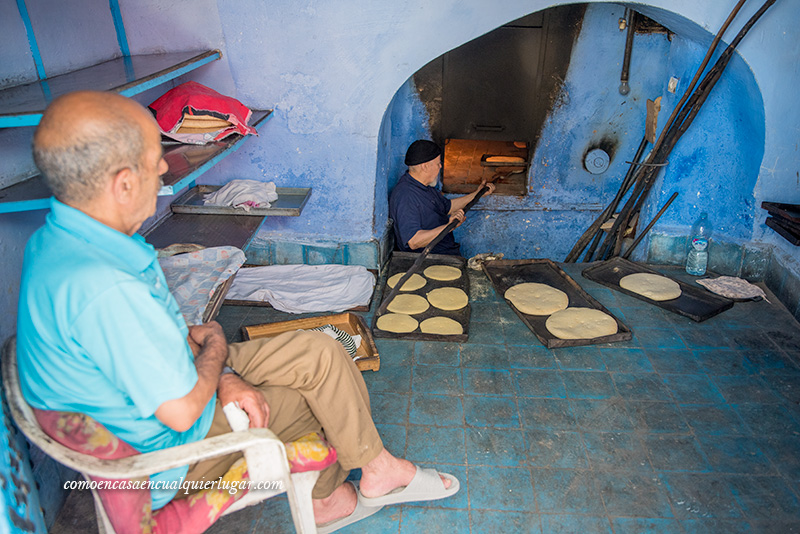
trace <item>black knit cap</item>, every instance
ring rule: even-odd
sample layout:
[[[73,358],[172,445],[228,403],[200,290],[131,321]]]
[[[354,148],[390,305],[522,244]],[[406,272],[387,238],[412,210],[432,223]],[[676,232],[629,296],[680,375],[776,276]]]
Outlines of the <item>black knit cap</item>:
[[[428,162],[440,156],[442,152],[437,144],[428,140],[416,140],[408,148],[405,158],[405,165],[410,166],[417,165]]]

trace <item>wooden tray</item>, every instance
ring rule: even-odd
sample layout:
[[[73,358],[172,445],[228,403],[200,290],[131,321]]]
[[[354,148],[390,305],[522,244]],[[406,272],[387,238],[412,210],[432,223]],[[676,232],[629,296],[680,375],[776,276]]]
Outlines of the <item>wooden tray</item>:
[[[567,340],[554,337],[545,326],[548,316],[529,315],[522,312],[507,300],[508,304],[544,345],[549,348],[569,347],[626,341],[632,338],[631,330],[601,304],[582,289],[576,282],[551,260],[545,259],[526,259],[524,260],[497,260],[483,263],[483,269],[499,294],[504,295],[507,289],[520,283],[533,282],[546,284],[565,292],[569,299],[569,307],[586,307],[599,310],[614,318],[618,327],[618,332],[611,335],[585,339]]]
[[[376,327],[378,317],[377,313],[372,324],[372,330],[375,337],[398,339],[405,339],[452,342],[458,343],[467,341],[469,332],[470,308],[469,302],[463,309],[451,311],[441,310],[431,306],[426,312],[412,316],[421,323],[425,319],[436,316],[443,316],[453,319],[461,324],[464,333],[457,335],[448,335],[428,334],[420,332],[418,327],[415,331],[408,333],[394,333],[381,330]],[[398,294],[414,294],[425,297],[431,290],[442,287],[456,287],[463,290],[469,297],[469,278],[466,272],[466,261],[463,257],[450,255],[429,254],[425,259],[420,267],[418,274],[424,277],[423,272],[427,267],[434,265],[446,265],[458,268],[462,273],[461,277],[451,281],[440,281],[428,279],[426,285],[415,291],[403,291]],[[394,251],[387,272],[386,280],[395,274],[406,272],[412,265],[420,254]],[[382,293],[382,297],[388,292],[384,286]]]
[[[225,296],[229,290],[235,277],[235,273],[219,286],[207,305],[202,318],[203,324],[216,318],[225,299]]]
[[[730,308],[735,304],[732,300],[715,294],[699,286],[694,286],[668,276],[637,263],[619,257],[615,257],[611,259],[590,267],[581,272],[584,277],[626,294],[674,313],[688,317],[695,321],[700,322],[716,315]],[[672,279],[680,285],[682,293],[678,298],[667,301],[655,301],[643,296],[619,287],[619,281],[622,277],[635,273],[647,273],[660,275]]]
[[[797,246],[800,245],[800,233],[794,228],[791,225],[787,220],[777,217],[768,217],[765,222],[767,226],[768,226],[777,232],[781,236],[793,245]]]
[[[771,214],[777,217],[781,217],[796,224],[800,224],[800,205],[796,204],[792,204],[769,202],[764,201],[761,205],[762,208],[766,210]]]
[[[279,322],[248,326],[242,328],[243,339],[247,340],[266,337],[273,337],[285,332],[301,329],[310,329],[328,324],[335,326],[351,335],[362,335],[362,342],[356,353],[355,362],[359,370],[364,371],[369,370],[378,371],[380,367],[380,360],[378,351],[368,327],[363,319],[358,315],[346,312],[339,314],[313,317]]]

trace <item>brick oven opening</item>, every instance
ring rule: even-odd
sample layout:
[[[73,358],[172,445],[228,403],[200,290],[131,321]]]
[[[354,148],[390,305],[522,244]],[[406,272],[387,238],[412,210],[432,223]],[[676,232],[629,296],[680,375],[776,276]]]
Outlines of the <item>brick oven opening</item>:
[[[527,194],[530,159],[548,111],[554,106],[568,67],[573,45],[580,29],[585,9],[583,3],[556,7],[520,18],[440,56],[415,73],[414,82],[430,118],[430,129],[433,140],[444,147],[442,190],[446,193],[464,194],[473,191],[483,179],[493,180],[497,187],[496,194],[521,196]]]

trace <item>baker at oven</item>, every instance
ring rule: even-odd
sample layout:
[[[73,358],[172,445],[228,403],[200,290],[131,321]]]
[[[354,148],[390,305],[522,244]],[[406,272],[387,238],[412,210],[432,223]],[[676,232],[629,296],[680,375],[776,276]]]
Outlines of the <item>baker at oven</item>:
[[[436,187],[442,166],[441,158],[442,152],[436,143],[426,140],[416,140],[409,146],[404,160],[409,170],[402,175],[390,196],[389,203],[389,213],[394,222],[393,226],[397,249],[406,252],[421,252],[452,220],[458,220],[460,225],[465,219],[464,207],[477,195],[480,187],[473,193],[448,200]],[[434,254],[460,255],[460,248],[451,231],[430,252]],[[488,184],[488,191],[484,194],[491,194],[495,188],[493,184]]]

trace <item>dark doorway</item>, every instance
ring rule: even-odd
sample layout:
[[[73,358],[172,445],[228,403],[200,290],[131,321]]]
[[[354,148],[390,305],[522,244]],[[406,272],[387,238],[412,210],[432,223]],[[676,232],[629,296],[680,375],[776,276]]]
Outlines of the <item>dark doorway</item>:
[[[519,156],[518,152],[510,153],[485,154],[481,147],[491,145],[525,146],[527,151],[526,163],[533,151],[546,116],[551,108],[567,70],[573,44],[581,26],[585,5],[576,4],[552,8],[526,16],[494,30],[435,59],[415,74],[414,81],[429,114],[433,140],[445,147],[445,167],[443,175],[443,192],[463,193],[474,188],[483,177],[498,175],[499,194],[522,195],[527,192],[527,163],[521,171],[486,166],[486,156]],[[448,170],[448,152],[449,140],[458,140],[460,169],[456,174],[453,165]],[[474,161],[465,164],[462,157],[465,152],[475,153]],[[474,150],[466,150],[470,140],[476,142]],[[472,165],[472,172],[463,172]]]

